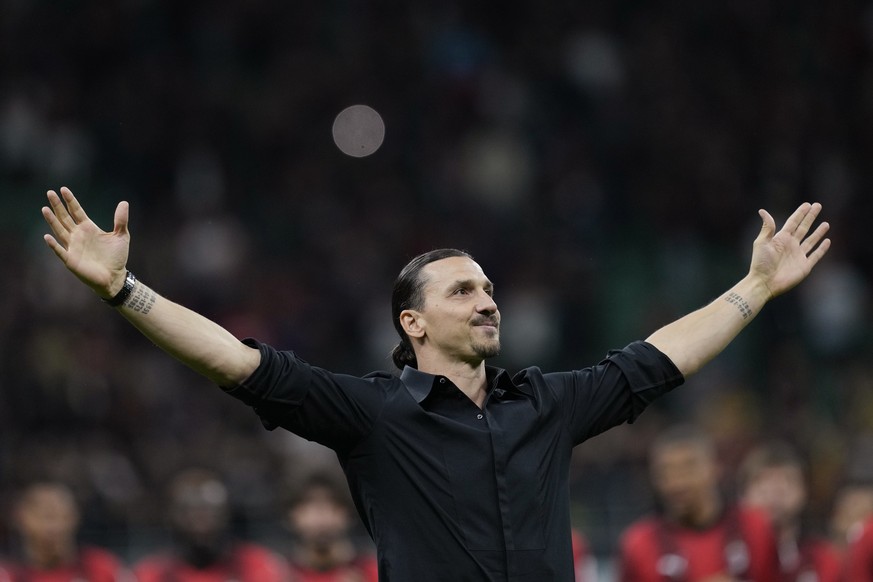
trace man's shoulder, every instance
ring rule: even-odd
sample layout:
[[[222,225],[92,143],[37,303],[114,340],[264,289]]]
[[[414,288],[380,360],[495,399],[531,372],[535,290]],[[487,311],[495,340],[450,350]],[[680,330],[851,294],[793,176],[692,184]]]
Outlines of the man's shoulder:
[[[383,370],[376,370],[363,375],[360,379],[378,383],[399,384],[400,382],[399,374]]]

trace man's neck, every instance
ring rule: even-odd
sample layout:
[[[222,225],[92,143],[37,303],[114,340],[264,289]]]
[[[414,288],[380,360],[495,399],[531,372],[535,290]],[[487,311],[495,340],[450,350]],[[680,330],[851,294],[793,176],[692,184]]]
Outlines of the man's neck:
[[[458,361],[430,360],[418,361],[419,370],[426,373],[444,376],[450,380],[472,401],[480,408],[484,405],[485,397],[487,393],[487,382],[485,365],[483,360],[473,363]]]

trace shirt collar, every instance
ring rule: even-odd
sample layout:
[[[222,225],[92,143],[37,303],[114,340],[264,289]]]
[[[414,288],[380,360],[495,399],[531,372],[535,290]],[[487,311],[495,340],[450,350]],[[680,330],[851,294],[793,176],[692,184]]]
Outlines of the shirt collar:
[[[419,405],[430,394],[438,380],[446,377],[441,375],[434,375],[420,371],[410,366],[406,366],[399,377]],[[530,389],[525,385],[520,386],[515,384],[504,369],[490,366],[485,366],[488,382],[488,390],[498,387],[506,391],[512,391],[532,395]]]

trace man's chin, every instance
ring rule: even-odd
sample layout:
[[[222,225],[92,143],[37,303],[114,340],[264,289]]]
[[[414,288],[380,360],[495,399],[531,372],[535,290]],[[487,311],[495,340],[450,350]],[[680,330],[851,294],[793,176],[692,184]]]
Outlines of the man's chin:
[[[484,359],[495,357],[499,355],[500,351],[500,345],[499,341],[487,344],[479,344],[474,346],[475,353],[480,357]]]

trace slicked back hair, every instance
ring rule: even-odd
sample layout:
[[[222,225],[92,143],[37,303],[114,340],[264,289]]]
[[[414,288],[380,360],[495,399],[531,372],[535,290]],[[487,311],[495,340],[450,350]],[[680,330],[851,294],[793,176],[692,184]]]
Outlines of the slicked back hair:
[[[392,358],[395,365],[401,370],[406,366],[417,367],[417,360],[411,343],[399,320],[401,312],[408,309],[421,310],[424,305],[424,288],[427,282],[421,271],[426,265],[439,260],[454,257],[465,257],[472,260],[472,256],[464,251],[450,248],[443,248],[430,251],[417,256],[413,259],[403,268],[395,281],[393,288],[391,306],[392,316],[394,325],[400,337],[400,341],[392,352]]]

